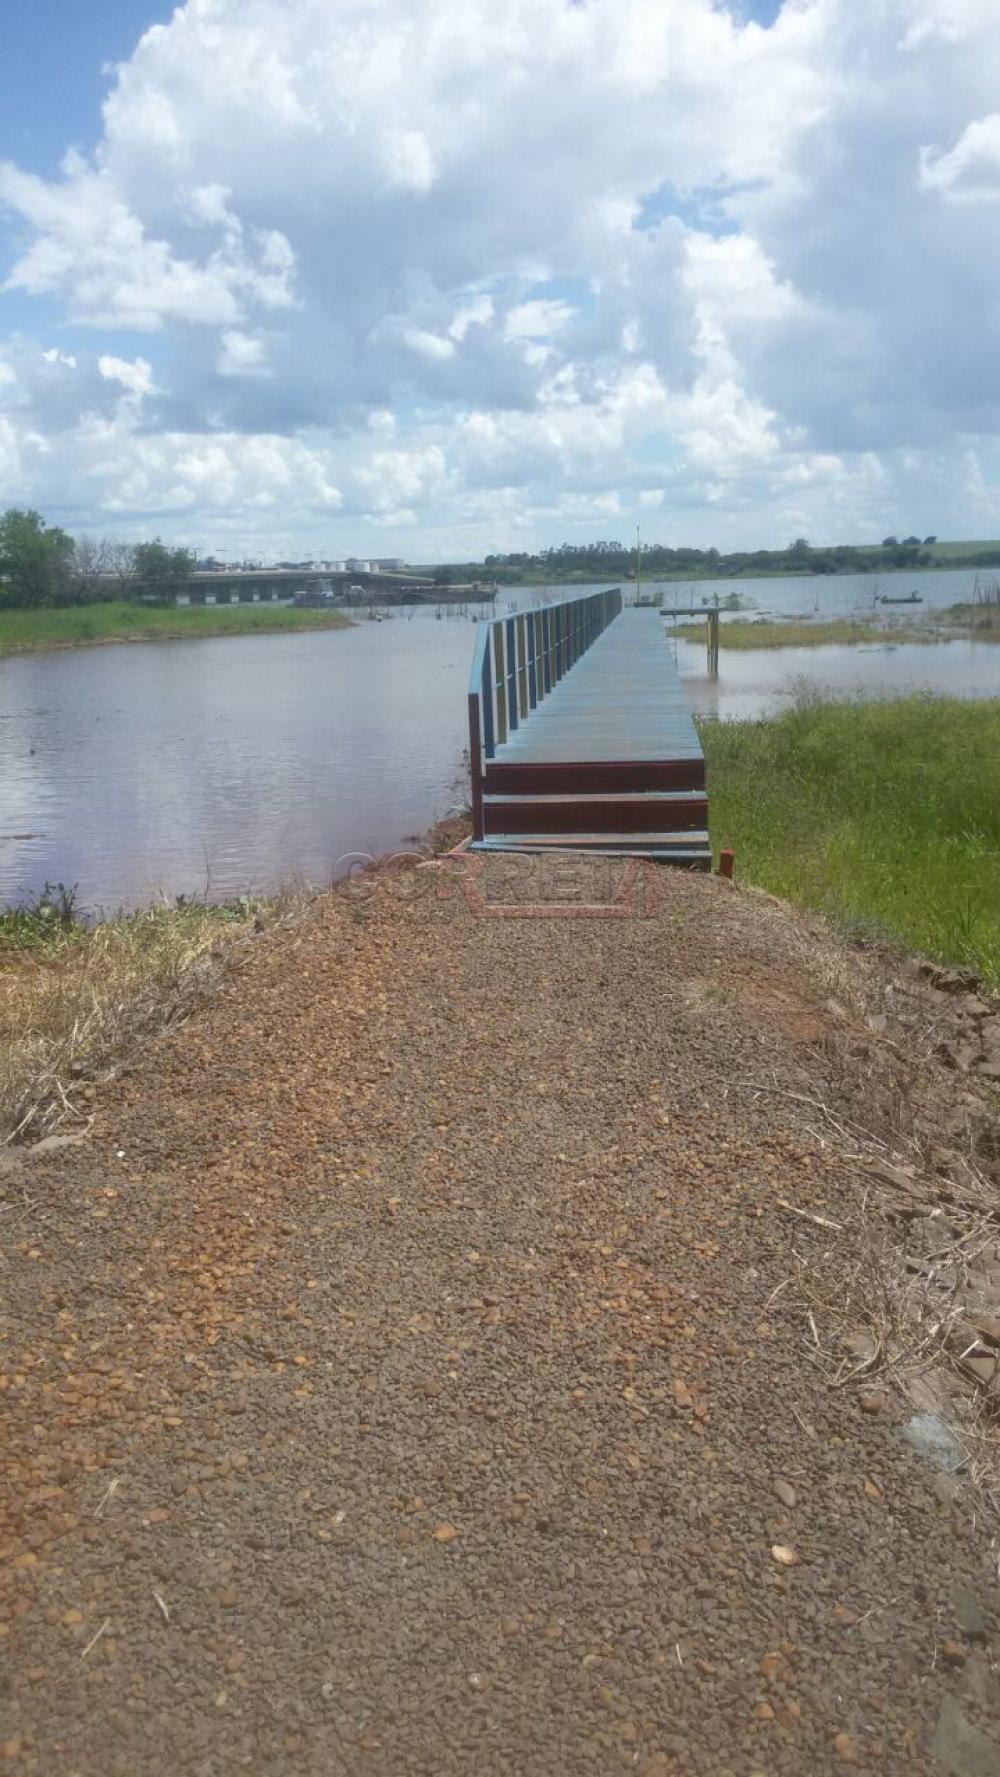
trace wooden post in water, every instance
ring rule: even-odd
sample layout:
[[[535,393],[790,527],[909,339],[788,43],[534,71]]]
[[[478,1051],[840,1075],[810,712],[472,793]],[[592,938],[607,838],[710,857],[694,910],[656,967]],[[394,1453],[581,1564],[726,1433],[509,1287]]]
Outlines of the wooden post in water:
[[[719,609],[717,603],[714,608],[710,608],[708,612],[707,665],[708,674],[709,678],[717,678],[719,673]]]

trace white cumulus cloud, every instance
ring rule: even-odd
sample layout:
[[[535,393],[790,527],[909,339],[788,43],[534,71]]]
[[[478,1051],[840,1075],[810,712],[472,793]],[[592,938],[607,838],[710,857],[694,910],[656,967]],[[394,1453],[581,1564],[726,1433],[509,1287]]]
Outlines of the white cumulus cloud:
[[[221,509],[281,550],[306,534],[374,551],[383,524],[415,555],[549,540],[645,515],[668,538],[733,544],[982,526],[992,508],[1000,426],[999,253],[990,221],[1000,192],[1000,43],[994,0],[788,0],[767,30],[721,0],[296,0],[189,0],[143,36],[110,80],[99,137],[49,178],[30,165],[0,164],[0,499],[30,499],[67,523],[156,525],[181,537]],[[3,340],[5,296],[18,320]]]

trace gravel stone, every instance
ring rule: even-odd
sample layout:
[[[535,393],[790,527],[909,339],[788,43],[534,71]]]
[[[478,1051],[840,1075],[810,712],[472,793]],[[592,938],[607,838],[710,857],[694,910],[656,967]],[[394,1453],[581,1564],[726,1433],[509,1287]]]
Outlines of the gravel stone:
[[[999,1606],[989,1523],[957,1473],[942,1497],[933,1465],[901,1437],[895,1411],[859,1412],[857,1386],[831,1389],[803,1316],[786,1311],[793,1250],[833,1301],[851,1257],[831,1230],[869,1191],[854,1150],[818,1125],[817,1102],[852,1126],[883,1051],[891,1069],[921,1056],[912,1092],[886,1091],[953,1145],[978,1111],[954,1095],[970,1088],[901,1026],[907,995],[947,996],[917,977],[890,1002],[878,960],[840,945],[820,922],[714,879],[658,871],[651,915],[619,916],[617,861],[489,858],[476,877],[484,901],[516,915],[481,918],[452,864],[389,880],[365,900],[332,893],[297,924],[264,932],[209,1006],[143,1049],[124,1076],[95,1088],[89,1140],[6,1168],[4,1468],[0,1484],[0,1642],[9,1679],[1,1729],[13,1770],[25,1777],[223,1777],[245,1768],[258,1777],[625,1777],[834,1777],[848,1758],[887,1777],[996,1777],[1000,1698],[988,1648],[955,1666],[933,1652],[948,1636],[984,1641]]]

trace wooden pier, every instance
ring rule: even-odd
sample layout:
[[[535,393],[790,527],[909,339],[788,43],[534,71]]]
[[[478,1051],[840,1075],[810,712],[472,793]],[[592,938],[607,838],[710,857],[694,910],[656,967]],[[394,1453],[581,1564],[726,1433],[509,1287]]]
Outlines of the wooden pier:
[[[641,855],[704,871],[711,867],[705,761],[658,611],[650,608],[624,609],[617,588],[482,624],[472,668],[469,703],[474,849]]]

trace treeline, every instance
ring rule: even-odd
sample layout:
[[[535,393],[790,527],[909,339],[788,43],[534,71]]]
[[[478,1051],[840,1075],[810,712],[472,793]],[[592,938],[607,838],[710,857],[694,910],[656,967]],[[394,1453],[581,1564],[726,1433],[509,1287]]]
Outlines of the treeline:
[[[897,569],[943,566],[1000,566],[1000,548],[986,548],[943,561],[934,555],[935,536],[898,538],[889,535],[879,545],[814,547],[803,537],[784,549],[730,552],[646,543],[640,549],[641,574],[648,579],[677,578],[684,579],[813,574],[868,573]],[[485,559],[486,573],[504,582],[601,578],[622,580],[635,577],[636,549],[611,539],[587,544],[568,544],[531,554],[523,552],[489,555]],[[471,572],[476,564],[465,564]]]
[[[59,527],[48,525],[36,511],[12,508],[0,515],[0,607],[74,606],[133,595],[139,591],[166,594],[188,578],[195,566],[195,557],[186,549],[171,549],[159,540],[134,545],[112,539],[74,538]]]

